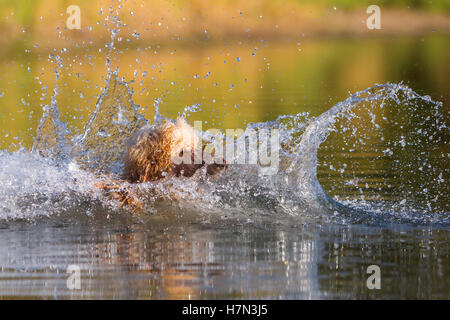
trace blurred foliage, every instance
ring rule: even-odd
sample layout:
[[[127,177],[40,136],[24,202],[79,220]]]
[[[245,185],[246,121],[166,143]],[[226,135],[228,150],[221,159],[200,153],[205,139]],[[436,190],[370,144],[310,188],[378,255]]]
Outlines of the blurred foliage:
[[[448,91],[448,44],[449,20],[445,12],[450,1],[398,1],[260,0],[169,0],[122,1],[123,8],[117,12],[124,25],[115,39],[116,50],[112,53],[112,64],[127,81],[133,79],[134,101],[142,107],[142,112],[151,119],[153,99],[163,98],[162,113],[173,118],[187,105],[202,103],[202,110],[191,117],[208,120],[208,125],[228,128],[244,126],[246,122],[270,120],[281,114],[311,111],[316,114],[326,110],[333,103],[348,96],[348,92],[363,89],[374,84],[389,81],[412,81],[414,89],[421,89],[430,94],[442,95]],[[105,85],[107,44],[111,41],[109,12],[112,4],[114,14],[119,2],[108,0],[0,0],[0,68],[0,149],[17,149],[22,140],[24,146],[30,147],[44,106],[49,103],[54,87],[55,65],[47,60],[50,53],[59,53],[63,61],[57,101],[63,118],[75,135],[80,132]],[[382,30],[370,31],[365,24],[367,4],[379,4],[382,8]],[[81,30],[65,29],[66,8],[74,3],[81,7]],[[432,31],[436,33],[425,38],[403,36],[403,34],[425,34]],[[370,35],[374,39],[356,40],[349,36]],[[376,39],[385,32],[396,38]],[[317,38],[324,35],[333,37],[327,40]]]
[[[376,83],[403,81],[422,94],[428,94],[438,100],[448,101],[449,81],[447,67],[450,63],[448,37],[440,35],[426,37],[382,38],[357,39],[345,38],[338,39],[306,40],[300,44],[284,42],[262,43],[258,41],[228,43],[226,46],[164,47],[145,50],[125,50],[112,56],[112,68],[119,67],[119,75],[128,81],[135,79],[130,85],[134,92],[133,101],[141,107],[140,111],[150,120],[154,116],[153,102],[157,97],[162,99],[160,110],[163,116],[174,118],[182,112],[185,106],[197,103],[201,104],[201,111],[191,115],[189,121],[203,120],[204,127],[227,128],[245,127],[246,123],[271,120],[282,114],[293,114],[306,111],[316,115],[327,110],[335,103],[348,97],[349,93],[364,89]],[[21,59],[16,58],[0,60],[2,71],[0,75],[0,149],[17,149],[21,140],[26,148],[31,146],[42,111],[42,107],[50,102],[54,86],[54,64],[37,54],[32,54]],[[98,95],[104,90],[106,74],[105,56],[102,52],[94,51],[82,56],[77,51],[62,55],[63,66],[58,84],[57,102],[62,120],[67,122],[73,134],[80,134],[93,109]]]
[[[344,9],[348,9],[365,6],[373,5],[377,5],[381,7],[393,7],[412,8],[430,10],[441,10],[443,11],[450,10],[450,1],[444,0],[436,0],[432,1],[428,0],[337,0],[295,0],[303,3],[313,3],[320,6],[335,6]]]
[[[378,4],[382,11],[382,29],[377,32],[406,33],[436,30],[448,32],[450,27],[447,15],[450,9],[450,1],[442,0],[343,0],[339,1],[323,0],[190,0],[115,1],[105,0],[92,1],[88,0],[0,0],[0,27],[3,36],[0,40],[0,46],[10,45],[17,40],[40,41],[41,45],[68,46],[62,39],[67,38],[65,24],[67,18],[66,7],[74,4],[81,7],[82,31],[71,31],[70,37],[72,44],[77,41],[92,41],[96,43],[109,39],[109,32],[104,26],[111,5],[115,9],[120,4],[122,8],[119,13],[119,17],[127,26],[130,35],[136,30],[144,40],[151,40],[216,39],[232,38],[298,36],[303,33],[316,34],[341,34],[369,32],[365,24],[367,5]]]

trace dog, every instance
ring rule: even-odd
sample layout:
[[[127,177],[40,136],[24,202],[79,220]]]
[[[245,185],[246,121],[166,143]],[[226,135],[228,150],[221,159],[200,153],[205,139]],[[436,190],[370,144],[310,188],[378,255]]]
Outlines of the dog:
[[[202,154],[204,148],[201,141],[197,136],[193,127],[189,125],[184,118],[178,118],[175,122],[164,120],[152,126],[146,125],[136,132],[128,142],[124,162],[124,169],[120,180],[109,183],[102,183],[97,186],[107,191],[109,196],[114,199],[120,200],[122,205],[126,204],[132,207],[134,212],[143,206],[130,189],[121,187],[121,182],[127,182],[130,184],[135,184],[147,182],[152,182],[168,178],[191,177],[200,169],[206,165],[206,176],[219,176],[228,166],[225,160],[215,161],[220,163],[206,164],[204,160],[195,162],[195,153]]]

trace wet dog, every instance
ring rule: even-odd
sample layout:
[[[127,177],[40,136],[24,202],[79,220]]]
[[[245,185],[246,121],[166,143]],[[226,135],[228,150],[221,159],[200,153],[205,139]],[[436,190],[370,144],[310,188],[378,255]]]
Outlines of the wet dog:
[[[167,120],[152,126],[147,125],[142,128],[132,137],[128,143],[124,163],[124,169],[121,179],[131,184],[156,181],[173,177],[191,177],[200,169],[206,165],[206,172],[207,176],[219,176],[227,167],[225,160],[220,160],[219,163],[207,164],[202,159],[195,161],[195,154],[202,154],[203,151],[202,142],[196,135],[194,129],[184,119],[180,118],[175,123]],[[116,181],[112,183],[103,183],[98,186],[107,191],[112,198],[120,200],[124,204],[132,206],[135,210],[140,202],[134,194],[128,189],[124,190],[120,185],[120,181]]]

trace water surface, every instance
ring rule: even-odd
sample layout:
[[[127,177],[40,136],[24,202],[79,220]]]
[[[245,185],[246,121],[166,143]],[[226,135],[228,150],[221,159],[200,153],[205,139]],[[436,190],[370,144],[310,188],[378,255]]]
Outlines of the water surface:
[[[133,68],[127,67],[140,58],[139,75],[129,87],[134,89],[133,102],[148,120],[154,116],[153,98],[161,98],[160,112],[164,117],[175,118],[187,104],[201,103],[201,111],[192,113],[188,121],[205,120],[205,127],[246,128],[249,123],[258,122],[263,126],[284,128],[285,143],[297,147],[286,151],[279,174],[272,179],[259,179],[250,168],[231,169],[221,181],[206,185],[213,193],[178,204],[163,202],[152,205],[143,213],[132,216],[128,210],[118,208],[90,188],[96,176],[69,163],[48,160],[24,150],[16,152],[20,145],[30,151],[42,113],[42,105],[51,101],[55,64],[36,54],[30,61],[16,57],[3,57],[0,84],[2,112],[0,116],[1,152],[0,229],[0,297],[51,299],[75,298],[158,299],[265,299],[402,298],[448,299],[450,286],[448,173],[448,65],[448,37],[435,35],[426,37],[363,39],[325,39],[301,43],[231,44],[224,47],[178,48],[176,52],[162,48],[155,59],[153,51],[127,50],[116,57],[120,77],[133,78]],[[60,115],[73,136],[81,134],[108,77],[102,55],[78,55],[63,57],[56,104]],[[435,101],[407,97],[408,89],[398,91],[399,101],[385,93],[374,101],[364,101],[354,107],[351,100],[331,109],[354,93],[379,83],[402,82],[423,97],[428,94]],[[66,286],[68,265],[78,265],[81,269],[81,290],[69,290]],[[366,285],[369,265],[378,265],[381,270],[381,290],[369,290]],[[82,63],[68,68],[67,61],[75,57]],[[50,87],[44,90],[40,79]],[[310,141],[302,134],[310,132]]]

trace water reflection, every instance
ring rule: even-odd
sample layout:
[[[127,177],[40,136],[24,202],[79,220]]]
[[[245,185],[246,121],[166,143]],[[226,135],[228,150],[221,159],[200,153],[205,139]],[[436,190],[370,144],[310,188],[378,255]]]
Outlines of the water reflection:
[[[53,298],[115,298],[166,299],[231,298],[296,298],[304,299],[327,298],[448,298],[448,231],[401,227],[379,228],[359,226],[313,225],[309,223],[289,226],[260,223],[218,228],[209,225],[162,223],[138,223],[126,228],[110,223],[102,228],[93,225],[65,226],[50,226],[37,221],[37,225],[9,224],[0,230],[0,241],[3,249],[0,253],[0,297]],[[371,291],[366,288],[366,268],[372,264],[380,265],[382,274],[382,289]],[[81,290],[68,291],[66,269],[69,264],[78,264],[82,269]]]
[[[194,114],[191,120],[203,120],[205,128],[211,127],[228,128],[245,127],[245,123],[272,120],[282,114],[294,114],[305,111],[318,115],[325,111],[335,103],[348,97],[348,93],[358,91],[378,83],[403,81],[419,93],[428,94],[436,100],[448,101],[447,90],[449,83],[446,71],[449,64],[447,36],[440,35],[421,37],[361,39],[342,38],[304,41],[299,45],[286,41],[275,43],[261,43],[254,41],[242,43],[230,43],[223,46],[206,46],[171,48],[131,48],[120,53],[112,60],[112,69],[119,67],[119,75],[128,80],[135,79],[133,101],[142,107],[141,112],[149,119],[153,118],[153,100],[158,97],[163,99],[161,110],[163,116],[175,118],[185,105],[202,104],[202,111]],[[7,55],[0,58],[2,73],[0,80],[1,104],[0,123],[1,149],[17,149],[22,140],[24,147],[31,147],[36,128],[42,113],[42,105],[49,104],[54,80],[54,65],[38,53],[27,55]],[[106,69],[104,54],[93,51],[85,53],[76,51],[62,55],[64,68],[59,81],[58,105],[61,115],[61,120],[67,122],[74,135],[80,133],[93,109],[95,103],[105,84]],[[256,46],[259,50],[253,55]]]

